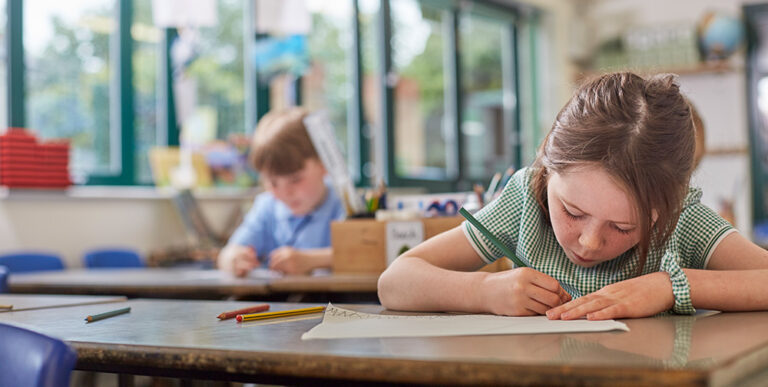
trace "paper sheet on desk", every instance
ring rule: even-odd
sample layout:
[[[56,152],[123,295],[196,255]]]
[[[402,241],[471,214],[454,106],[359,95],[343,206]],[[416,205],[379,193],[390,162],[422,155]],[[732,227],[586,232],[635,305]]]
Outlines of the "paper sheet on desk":
[[[412,337],[482,335],[587,332],[618,330],[628,331],[629,329],[625,324],[614,320],[590,321],[586,320],[549,320],[544,316],[520,317],[512,317],[489,315],[467,315],[439,314],[419,316],[406,316],[371,314],[348,310],[328,304],[322,322],[302,335],[302,340],[315,339],[346,338]]]

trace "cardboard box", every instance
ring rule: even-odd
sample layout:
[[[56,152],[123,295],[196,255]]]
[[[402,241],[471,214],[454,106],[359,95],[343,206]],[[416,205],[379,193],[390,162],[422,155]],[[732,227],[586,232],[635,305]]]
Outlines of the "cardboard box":
[[[331,242],[333,250],[333,273],[382,273],[388,265],[388,254],[391,258],[401,249],[409,244],[402,242],[415,235],[404,235],[395,246],[388,246],[387,240],[393,241],[392,232],[398,228],[407,231],[411,231],[414,222],[421,223],[423,231],[422,238],[416,238],[425,240],[459,225],[465,219],[460,216],[454,217],[445,217],[423,218],[412,221],[378,221],[371,219],[350,219],[339,222],[331,222]],[[482,270],[497,271],[509,268],[505,261],[501,259]],[[412,223],[407,225],[401,223]]]

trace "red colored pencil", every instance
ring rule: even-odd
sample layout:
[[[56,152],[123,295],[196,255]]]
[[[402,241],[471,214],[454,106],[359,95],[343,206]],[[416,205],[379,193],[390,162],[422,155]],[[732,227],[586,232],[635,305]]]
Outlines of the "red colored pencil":
[[[233,318],[240,314],[245,314],[261,312],[269,310],[270,307],[269,304],[261,304],[241,309],[225,312],[217,316],[220,320],[224,320]]]

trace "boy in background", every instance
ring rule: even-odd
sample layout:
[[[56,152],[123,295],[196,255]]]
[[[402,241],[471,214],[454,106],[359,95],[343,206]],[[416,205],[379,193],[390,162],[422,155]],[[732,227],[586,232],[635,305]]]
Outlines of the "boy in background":
[[[266,192],[257,196],[252,207],[218,256],[218,267],[241,277],[264,262],[273,270],[289,274],[306,274],[317,268],[330,268],[332,261],[332,251],[330,245],[330,223],[334,220],[343,219],[345,212],[342,203],[329,183],[325,181],[326,171],[311,141],[303,122],[308,112],[300,108],[292,108],[288,110],[268,113],[259,121],[250,148],[249,162],[259,173]]]

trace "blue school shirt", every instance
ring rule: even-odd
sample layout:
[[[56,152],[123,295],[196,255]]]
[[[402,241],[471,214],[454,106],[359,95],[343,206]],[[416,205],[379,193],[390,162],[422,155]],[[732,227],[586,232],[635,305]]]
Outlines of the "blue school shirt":
[[[243,222],[235,231],[227,243],[254,247],[261,262],[266,264],[271,252],[280,247],[287,246],[299,249],[309,249],[330,247],[331,242],[330,227],[331,221],[344,219],[345,213],[343,204],[327,180],[326,183],[327,194],[324,202],[313,211],[303,216],[296,216],[291,213],[290,209],[268,192],[261,193],[255,198],[253,206],[246,215]]]

